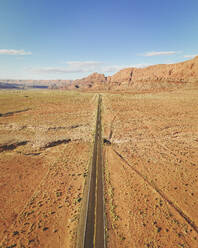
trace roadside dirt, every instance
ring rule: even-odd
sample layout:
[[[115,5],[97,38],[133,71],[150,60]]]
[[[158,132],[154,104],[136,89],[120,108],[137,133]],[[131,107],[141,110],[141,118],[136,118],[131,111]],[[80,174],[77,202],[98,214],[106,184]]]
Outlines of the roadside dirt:
[[[78,222],[80,206],[83,195],[83,186],[85,179],[87,156],[89,152],[89,146],[86,144],[68,144],[57,148],[53,148],[46,156],[54,163],[48,161],[47,172],[45,169],[45,173],[42,178],[37,177],[37,181],[31,183],[32,189],[35,185],[35,190],[20,212],[16,210],[17,215],[10,222],[4,233],[3,245],[6,247],[16,245],[20,247],[70,247],[74,246],[76,235],[76,230]],[[18,199],[25,199],[25,196],[18,195]],[[14,199],[17,207],[21,204]],[[13,210],[13,203],[9,208]],[[36,171],[40,172],[37,166]],[[10,197],[12,200],[13,191]],[[25,184],[21,187],[24,188]]]
[[[198,107],[197,103],[198,95],[198,88],[195,84],[193,87],[174,91],[142,94],[111,94],[102,93],[102,127],[105,192],[106,231],[107,247],[150,248],[167,247],[198,248]],[[0,247],[75,247],[77,231],[84,187],[93,150],[94,135],[97,111],[97,95],[93,94],[58,91],[5,91],[0,93],[0,201]]]
[[[16,114],[1,117],[0,124],[1,145],[2,149],[0,156],[0,226],[0,247],[75,247],[77,229],[85,181],[92,151],[96,116],[97,102],[95,96],[90,94],[89,95],[76,93],[41,91],[14,92],[9,91],[0,94],[0,98],[2,105],[1,113],[15,112]],[[30,108],[31,110],[23,112],[15,110]],[[14,149],[3,149],[10,146]],[[28,98],[24,98],[23,94],[28,95]],[[20,143],[26,139],[27,143]],[[4,107],[7,102],[7,108]],[[18,146],[14,144],[22,144]]]
[[[103,95],[103,128],[104,138],[110,139],[111,144],[105,147],[105,177],[106,203],[108,247],[192,247],[196,248],[198,245],[198,216],[197,212],[198,204],[198,167],[197,152],[198,144],[197,140],[198,134],[198,107],[197,103],[198,89],[186,89],[167,93],[129,95]]]

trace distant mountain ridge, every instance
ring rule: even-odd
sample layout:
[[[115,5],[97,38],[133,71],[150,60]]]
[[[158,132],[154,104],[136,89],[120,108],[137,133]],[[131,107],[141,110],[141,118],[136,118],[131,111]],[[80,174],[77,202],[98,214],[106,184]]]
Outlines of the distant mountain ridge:
[[[63,87],[64,89],[65,85],[67,85],[71,84],[72,81],[70,80],[16,80],[12,79],[7,80],[3,79],[4,80],[0,80],[0,89],[19,89],[34,88],[42,89],[40,88],[47,89],[45,88],[55,89]]]
[[[183,87],[182,86],[188,83],[198,82],[198,55],[192,59],[187,61],[174,64],[164,64],[154,65],[143,68],[135,68],[135,67],[123,69],[111,76],[106,77],[104,74],[94,73],[85,78],[74,80],[8,80],[0,80],[2,82],[8,84],[10,83],[15,84],[23,84],[28,85],[34,87],[34,85],[41,86],[45,86],[52,89],[56,89],[58,88],[70,90],[90,90],[88,91],[97,90],[151,90],[173,88]]]
[[[103,74],[94,73],[85,78],[78,80],[74,80],[67,89],[72,89],[79,88],[77,89],[102,90],[150,90],[171,88],[175,88],[181,87],[187,83],[198,82],[198,56],[193,59],[187,61],[174,64],[164,64],[154,65],[143,68],[135,68],[135,67],[123,69],[111,76],[105,77],[105,75]]]

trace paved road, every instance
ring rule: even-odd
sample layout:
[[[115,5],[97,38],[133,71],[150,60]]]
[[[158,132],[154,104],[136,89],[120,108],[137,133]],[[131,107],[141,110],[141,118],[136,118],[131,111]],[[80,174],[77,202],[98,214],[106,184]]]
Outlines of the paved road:
[[[88,203],[87,216],[85,233],[84,244],[84,248],[101,248],[105,247],[105,231],[104,224],[105,226],[104,219],[104,205],[103,196],[104,198],[103,189],[103,173],[102,152],[101,121],[101,105],[102,99],[100,95],[99,95],[97,115],[96,129],[94,149],[93,156],[91,177],[89,193],[88,198]]]

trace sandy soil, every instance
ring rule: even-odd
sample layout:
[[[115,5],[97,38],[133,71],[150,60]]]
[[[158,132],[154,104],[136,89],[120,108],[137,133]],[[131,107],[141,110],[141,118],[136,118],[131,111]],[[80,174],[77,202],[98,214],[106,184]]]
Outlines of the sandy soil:
[[[104,144],[105,186],[105,199],[107,247],[151,248],[188,247],[194,248],[198,247],[198,112],[198,87],[194,86],[176,91],[140,94],[109,94],[102,93],[102,116],[103,138],[109,141]],[[87,177],[88,169],[92,155],[97,106],[97,94],[76,93],[61,91],[0,91],[0,229],[0,247],[75,247],[76,237],[85,181]]]
[[[105,138],[111,141],[111,145],[105,145],[105,189],[108,247],[198,247],[198,158],[198,107],[197,103],[198,95],[198,88],[189,88],[189,89],[174,91],[168,93],[144,94],[139,94],[133,95],[127,94],[117,95],[103,94],[103,133]]]
[[[0,247],[75,247],[76,235],[83,192],[85,182],[92,152],[97,104],[95,95],[56,91],[2,91],[0,94],[0,133],[1,137],[0,144],[0,215]]]

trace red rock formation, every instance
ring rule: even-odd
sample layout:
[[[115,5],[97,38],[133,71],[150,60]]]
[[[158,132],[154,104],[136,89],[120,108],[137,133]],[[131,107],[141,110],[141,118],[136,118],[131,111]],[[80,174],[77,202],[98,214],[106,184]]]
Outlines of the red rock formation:
[[[175,64],[163,64],[155,65],[144,68],[127,68],[120,71],[116,73],[112,76],[107,77],[106,78],[104,74],[94,73],[84,78],[76,80],[1,80],[2,83],[10,83],[23,84],[29,86],[42,85],[47,86],[50,88],[58,88],[72,90],[74,89],[91,90],[154,90],[171,88],[175,88],[181,87],[187,83],[198,82],[198,56],[194,58],[194,59],[179,63]]]
[[[75,80],[73,82],[71,87],[69,88],[75,88],[86,89],[86,88],[90,89],[94,88],[95,89],[104,89],[107,81],[107,78],[103,75],[105,74],[94,73],[86,77],[81,79]]]
[[[120,71],[116,73],[112,76],[106,77],[102,74],[94,73],[87,77],[82,79],[76,80],[71,83],[70,89],[80,88],[78,89],[101,90],[154,90],[172,88],[177,88],[191,82],[198,82],[198,56],[191,60],[175,64],[165,64],[155,65],[144,68],[127,68]]]
[[[167,64],[155,65],[144,68],[127,68],[122,70],[118,72],[108,79],[111,88],[120,89],[126,88],[137,89],[143,89],[141,90],[152,88],[160,88],[177,87],[182,85],[186,83],[194,82],[198,82],[198,56],[193,59],[188,61],[175,64]]]

